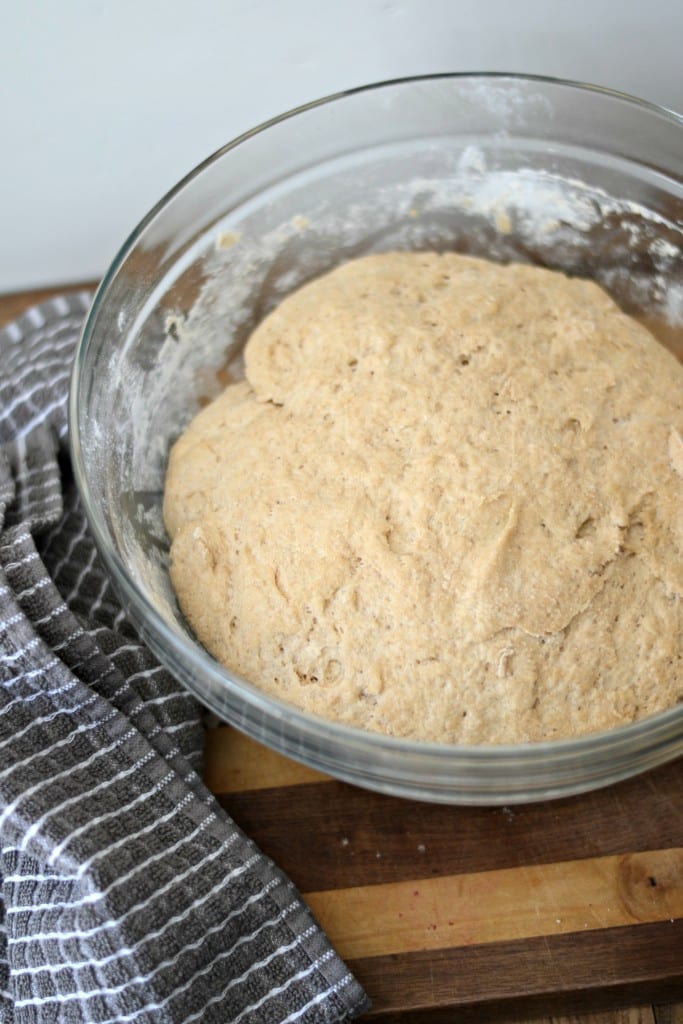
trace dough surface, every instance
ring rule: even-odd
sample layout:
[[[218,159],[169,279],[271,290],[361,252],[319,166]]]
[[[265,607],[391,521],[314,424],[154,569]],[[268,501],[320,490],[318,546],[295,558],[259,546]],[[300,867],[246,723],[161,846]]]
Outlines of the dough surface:
[[[392,253],[353,260],[293,293],[256,328],[245,350],[246,380],[232,385],[198,414],[171,450],[163,509],[171,546],[171,575],[181,608],[200,641],[216,658],[265,690],[325,717],[396,736],[452,743],[519,742],[573,736],[629,722],[683,700],[683,366],[594,283],[523,265],[502,266],[461,255]]]

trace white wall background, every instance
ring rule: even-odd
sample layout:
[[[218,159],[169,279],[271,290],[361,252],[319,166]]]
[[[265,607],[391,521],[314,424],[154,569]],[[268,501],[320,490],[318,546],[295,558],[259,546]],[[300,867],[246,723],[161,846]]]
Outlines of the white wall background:
[[[297,104],[346,87],[391,77],[435,71],[506,70],[568,77],[620,89],[683,112],[683,2],[675,0],[418,0],[0,0],[2,53],[0,65],[0,291],[100,277],[117,248],[148,208],[185,172],[239,132]]]

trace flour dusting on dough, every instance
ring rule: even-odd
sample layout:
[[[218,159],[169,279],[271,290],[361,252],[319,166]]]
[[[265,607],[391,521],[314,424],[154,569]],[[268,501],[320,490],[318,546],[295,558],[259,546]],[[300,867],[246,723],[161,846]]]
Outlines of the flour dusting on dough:
[[[291,294],[256,328],[245,350],[246,380],[232,385],[197,415],[171,452],[163,513],[172,542],[172,578],[182,609],[202,642],[217,658],[264,689],[317,714],[390,735],[448,742],[519,742],[577,735],[635,720],[683,699],[680,666],[683,625],[683,539],[680,435],[683,431],[683,367],[594,283],[534,267],[496,264],[455,254],[392,253],[353,260]]]

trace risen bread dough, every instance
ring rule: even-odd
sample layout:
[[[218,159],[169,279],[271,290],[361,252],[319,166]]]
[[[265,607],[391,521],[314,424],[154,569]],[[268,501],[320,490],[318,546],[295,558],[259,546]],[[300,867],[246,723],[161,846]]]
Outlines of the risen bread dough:
[[[163,510],[172,545],[172,579],[181,607],[200,640],[218,659],[264,689],[323,716],[397,736],[449,742],[515,742],[576,735],[634,720],[683,699],[681,660],[683,628],[683,367],[595,284],[538,268],[499,265],[457,255],[395,253],[370,256],[346,264],[288,297],[254,332],[246,348],[246,376],[198,414],[171,452]]]

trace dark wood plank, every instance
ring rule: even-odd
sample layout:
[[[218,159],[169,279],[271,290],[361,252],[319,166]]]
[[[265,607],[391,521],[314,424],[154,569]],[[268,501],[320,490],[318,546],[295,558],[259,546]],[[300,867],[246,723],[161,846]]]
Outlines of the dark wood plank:
[[[453,949],[379,957],[350,961],[348,965],[373,998],[373,1009],[361,1019],[389,1024],[441,1024],[445,1022],[502,1021],[528,1016],[543,1016],[601,1010],[659,1002],[674,1002],[683,998],[683,920],[573,934]]]
[[[382,883],[409,878],[420,878],[683,846],[683,761],[678,761],[607,789],[559,801],[509,808],[458,808],[408,802],[332,781],[219,795],[220,802],[251,837],[291,876],[297,885],[307,891]],[[306,836],[304,857],[300,836]]]

